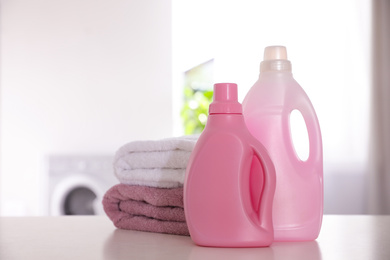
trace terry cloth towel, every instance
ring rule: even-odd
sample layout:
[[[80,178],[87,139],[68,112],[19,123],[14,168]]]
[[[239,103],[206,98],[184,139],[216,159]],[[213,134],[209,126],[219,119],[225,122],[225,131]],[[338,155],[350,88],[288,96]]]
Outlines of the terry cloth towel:
[[[183,203],[183,188],[175,188],[169,189],[140,186],[133,186],[122,184],[117,184],[107,191],[103,198],[103,207],[107,215],[117,228],[123,229],[182,235],[189,235],[188,227],[185,221],[185,217]]]
[[[114,159],[114,171],[116,176],[121,183],[129,185],[138,185],[163,188],[167,188],[182,187],[184,182],[186,168],[189,158],[199,136],[193,135],[187,136],[156,140],[136,141],[128,143],[121,147],[116,153]]]

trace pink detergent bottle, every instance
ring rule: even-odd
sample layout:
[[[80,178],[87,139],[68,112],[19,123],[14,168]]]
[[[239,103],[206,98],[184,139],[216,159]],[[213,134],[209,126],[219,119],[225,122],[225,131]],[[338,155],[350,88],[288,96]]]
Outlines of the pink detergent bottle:
[[[243,112],[248,129],[267,149],[275,167],[277,180],[273,208],[273,217],[275,241],[307,241],[316,239],[320,233],[323,211],[323,161],[321,131],[315,111],[306,93],[294,79],[291,70],[291,63],[287,59],[286,47],[280,46],[270,46],[265,49],[264,60],[260,66],[260,75],[258,80],[247,94],[243,102]],[[298,110],[304,118],[307,130],[309,142],[309,156],[304,162],[298,157],[293,144],[290,131],[290,115],[293,110]]]
[[[223,247],[258,247],[269,246],[273,241],[272,206],[276,178],[273,164],[264,146],[251,135],[246,127],[242,112],[242,106],[237,100],[237,85],[232,83],[214,84],[214,96],[209,108],[209,117],[205,128],[199,138],[188,162],[184,187],[184,206],[186,219],[192,240],[197,244],[202,246]]]

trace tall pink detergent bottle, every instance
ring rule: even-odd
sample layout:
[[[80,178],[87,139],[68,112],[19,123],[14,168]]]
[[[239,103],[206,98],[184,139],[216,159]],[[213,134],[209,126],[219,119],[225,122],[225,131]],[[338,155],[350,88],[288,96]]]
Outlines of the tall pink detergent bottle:
[[[184,206],[186,219],[192,240],[198,245],[216,247],[258,247],[269,246],[273,241],[272,206],[276,178],[273,164],[264,146],[252,136],[246,127],[242,111],[242,106],[237,100],[237,85],[232,83],[214,84],[214,96],[209,108],[209,117],[205,128],[199,138],[188,162],[184,187]]]
[[[267,149],[275,166],[277,182],[273,207],[273,217],[275,241],[307,241],[316,239],[320,233],[323,211],[323,166],[322,139],[318,120],[313,106],[305,92],[293,78],[291,70],[291,64],[287,57],[287,52],[285,46],[272,46],[265,48],[264,59],[260,65],[260,75],[258,80],[247,94],[243,102],[243,112],[248,129]],[[301,160],[295,150],[292,140],[290,128],[290,115],[293,110],[299,111],[305,121],[309,142],[309,157],[305,160]]]

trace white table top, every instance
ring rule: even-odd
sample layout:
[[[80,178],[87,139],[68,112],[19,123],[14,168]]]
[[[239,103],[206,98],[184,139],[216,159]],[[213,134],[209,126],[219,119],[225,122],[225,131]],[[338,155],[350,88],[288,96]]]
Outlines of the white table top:
[[[33,259],[136,259],[181,259],[222,260],[237,259],[243,260],[250,259],[282,259],[317,260],[356,259],[390,260],[390,216],[346,215],[325,215],[321,232],[319,237],[316,241],[287,243],[277,242],[266,248],[247,248],[243,249],[227,248],[208,248],[196,246],[189,237],[143,232],[116,229],[106,216],[60,217],[0,217],[0,259],[4,260]]]

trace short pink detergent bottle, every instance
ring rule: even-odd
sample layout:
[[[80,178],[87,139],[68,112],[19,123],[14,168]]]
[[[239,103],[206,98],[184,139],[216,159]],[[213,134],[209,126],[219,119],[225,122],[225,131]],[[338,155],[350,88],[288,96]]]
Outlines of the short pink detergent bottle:
[[[198,245],[216,247],[258,247],[269,246],[273,241],[272,206],[276,179],[274,167],[264,146],[252,136],[246,127],[242,111],[242,106],[237,100],[237,85],[232,83],[214,84],[214,96],[209,108],[209,117],[205,128],[199,138],[188,162],[184,187],[184,206],[186,219],[192,240]]]
[[[243,102],[243,112],[248,129],[266,148],[275,166],[277,180],[273,208],[273,217],[275,241],[307,241],[316,239],[320,233],[323,211],[323,166],[322,139],[318,120],[314,109],[306,93],[294,79],[291,70],[291,63],[287,59],[286,47],[281,46],[270,46],[265,49],[264,58],[260,66],[260,75],[258,80],[247,94]],[[301,160],[298,156],[293,145],[290,128],[290,115],[293,110],[299,110],[305,122],[309,141],[309,155],[306,161]]]

